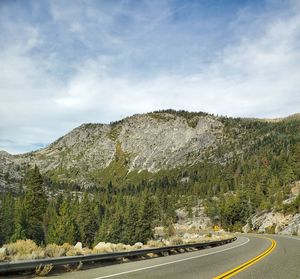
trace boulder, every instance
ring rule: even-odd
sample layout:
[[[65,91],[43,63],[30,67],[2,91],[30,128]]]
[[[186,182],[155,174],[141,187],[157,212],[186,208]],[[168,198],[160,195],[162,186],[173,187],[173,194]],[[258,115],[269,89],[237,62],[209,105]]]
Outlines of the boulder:
[[[134,244],[134,248],[137,249],[139,249],[143,248],[143,244],[144,243],[138,242]]]
[[[93,248],[96,249],[100,249],[104,247],[106,243],[104,242],[100,242]]]
[[[110,253],[114,251],[116,246],[116,244],[101,242],[99,242],[94,248],[94,250],[98,252],[99,253],[103,252],[108,253]]]
[[[81,242],[77,242],[75,246],[73,247],[76,249],[82,250],[82,243]]]

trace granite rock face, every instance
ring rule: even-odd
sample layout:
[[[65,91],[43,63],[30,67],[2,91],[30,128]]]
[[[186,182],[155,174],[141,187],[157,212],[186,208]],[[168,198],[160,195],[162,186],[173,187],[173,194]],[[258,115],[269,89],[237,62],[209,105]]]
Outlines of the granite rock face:
[[[290,214],[284,214],[283,212],[279,212],[273,211],[269,212],[265,210],[257,213],[251,216],[248,220],[247,224],[243,228],[243,232],[247,233],[248,232],[255,231],[259,233],[269,233],[267,232],[289,235],[300,235],[300,213]],[[283,201],[283,204],[289,204],[294,201],[296,197],[299,193],[300,187],[300,181],[295,181],[291,187],[289,198]]]
[[[14,156],[4,151],[0,151],[0,192],[3,191],[8,190],[8,188],[14,188],[19,186],[21,181],[24,174],[21,167],[17,162]]]
[[[92,183],[89,179],[99,172],[104,172],[113,162],[117,162],[120,156],[125,155],[124,167],[128,173],[135,171],[139,172],[145,170],[152,173],[164,169],[169,169],[184,165],[194,164],[202,160],[205,152],[208,148],[214,148],[222,134],[223,125],[216,117],[207,115],[194,117],[189,119],[173,114],[163,112],[135,115],[111,124],[84,124],[57,140],[45,148],[29,153],[18,155],[11,155],[5,152],[0,152],[0,185],[2,189],[13,182],[17,185],[24,175],[24,170],[28,167],[36,164],[42,173],[54,178],[58,181],[64,181],[86,186]]]
[[[271,231],[272,229],[274,233],[278,233],[280,232],[289,225],[293,217],[292,215],[286,215],[286,217],[283,213],[277,212],[261,212],[261,213],[253,215],[251,218],[251,225],[250,227],[249,223],[243,227],[243,231],[247,233],[248,232],[253,230],[258,232],[259,233],[266,233]]]

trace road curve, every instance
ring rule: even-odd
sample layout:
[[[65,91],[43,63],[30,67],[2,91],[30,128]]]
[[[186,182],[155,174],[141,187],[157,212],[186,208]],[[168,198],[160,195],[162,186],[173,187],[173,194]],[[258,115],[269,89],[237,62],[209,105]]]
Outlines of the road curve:
[[[236,241],[222,246],[186,253],[138,261],[131,261],[127,263],[117,264],[53,276],[53,278],[72,279],[86,278],[89,279],[102,279],[106,278],[121,279],[131,279],[136,278],[151,279],[155,278],[172,279],[178,279],[187,278],[189,279],[214,278],[243,264],[250,261],[259,255],[263,255],[270,247],[272,242],[264,236],[248,235],[240,235]],[[264,278],[268,279],[285,278],[289,279],[300,278],[300,238],[270,235],[272,236],[265,236],[276,241],[276,247],[271,250],[266,256],[261,258],[256,262],[235,274],[232,278]]]

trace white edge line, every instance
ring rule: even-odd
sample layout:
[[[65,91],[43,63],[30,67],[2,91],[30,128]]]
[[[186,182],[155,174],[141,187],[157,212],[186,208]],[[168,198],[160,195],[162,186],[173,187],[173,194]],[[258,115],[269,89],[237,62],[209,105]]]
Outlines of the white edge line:
[[[145,267],[137,269],[131,270],[113,274],[103,276],[94,278],[95,279],[101,279],[113,277],[122,275],[126,274],[140,271],[154,268],[172,264],[180,262],[182,262],[198,258],[210,255],[219,253],[236,248],[244,245],[248,243],[251,240],[247,237],[244,237],[248,240],[236,246],[213,252],[205,254],[195,256],[187,258],[176,260],[171,262],[163,263],[155,265]]]
[[[286,235],[276,234],[274,235],[267,235],[271,237],[273,236],[277,237],[278,236],[282,238],[290,239],[297,240],[299,241],[300,239],[299,237]]]
[[[300,237],[298,236],[294,236],[282,234],[259,234],[255,233],[255,234],[253,233],[252,235],[257,236],[267,236],[271,238],[274,237],[279,237],[287,239],[292,239],[300,241]],[[245,237],[246,235],[251,236],[251,235],[252,234],[243,233],[238,234]]]

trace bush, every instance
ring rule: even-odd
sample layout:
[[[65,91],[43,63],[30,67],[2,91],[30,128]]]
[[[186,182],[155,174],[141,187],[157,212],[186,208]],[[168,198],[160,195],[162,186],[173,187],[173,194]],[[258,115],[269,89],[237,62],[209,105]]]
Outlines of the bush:
[[[64,243],[62,246],[65,250],[67,252],[72,249],[75,247],[73,246],[72,245],[68,243]]]
[[[82,255],[83,253],[83,251],[79,249],[72,247],[74,248],[72,248],[66,252],[66,256],[75,256]]]
[[[81,251],[81,254],[85,255],[89,255],[92,254],[92,250],[88,248],[84,247]]]
[[[54,244],[48,244],[45,249],[45,255],[48,257],[56,257],[65,256],[66,254],[66,249],[62,246],[61,246]]]
[[[2,253],[0,253],[0,262],[5,260],[6,259],[6,255]]]
[[[7,250],[7,254],[12,257],[17,257],[15,258],[21,259],[23,256],[26,260],[30,254],[31,256],[33,252],[40,252],[35,242],[29,239],[25,239],[27,240],[17,240],[16,242],[7,244],[2,247],[5,247]]]
[[[39,259],[44,258],[46,257],[45,252],[45,250],[43,248],[39,247],[31,253],[31,259]]]
[[[183,244],[183,242],[182,238],[178,237],[174,237],[170,239],[170,244],[173,245],[179,245]]]
[[[52,264],[48,264],[43,267],[42,265],[37,266],[35,271],[36,275],[41,276],[45,276],[52,270],[53,266]]]
[[[273,225],[268,227],[267,227],[265,231],[266,231],[267,234],[275,234],[275,227],[277,226]]]
[[[147,242],[147,246],[152,247],[163,247],[164,245],[165,244],[161,241],[150,240]]]

